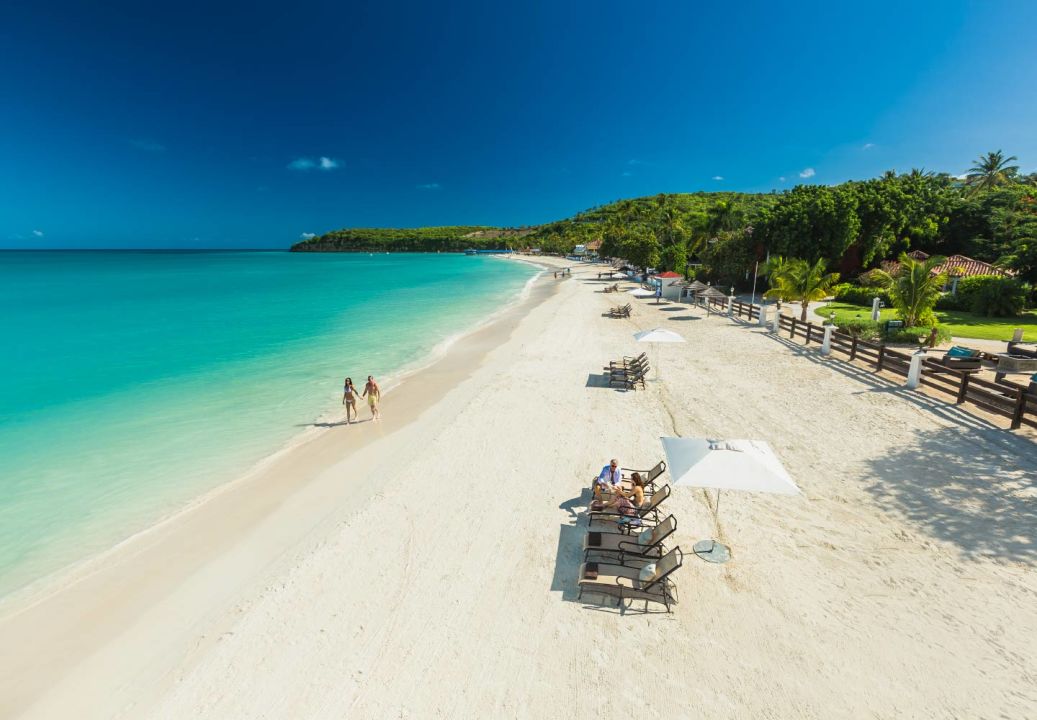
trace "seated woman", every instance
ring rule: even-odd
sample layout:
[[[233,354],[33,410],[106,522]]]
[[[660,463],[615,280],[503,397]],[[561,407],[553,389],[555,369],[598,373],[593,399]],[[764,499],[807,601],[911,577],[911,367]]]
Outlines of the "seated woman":
[[[603,510],[614,508],[618,515],[616,521],[620,528],[629,527],[636,527],[642,524],[641,519],[636,512],[644,503],[645,499],[642,479],[639,473],[634,472],[631,478],[631,491],[626,491],[620,486],[616,487],[612,499],[602,505]]]

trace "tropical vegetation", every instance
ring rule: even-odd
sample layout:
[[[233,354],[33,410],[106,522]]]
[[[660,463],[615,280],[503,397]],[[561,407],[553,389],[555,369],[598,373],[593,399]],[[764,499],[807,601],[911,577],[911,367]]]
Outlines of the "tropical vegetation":
[[[749,290],[768,257],[800,258],[812,267],[821,261],[825,274],[835,273],[862,286],[875,287],[883,263],[915,249],[934,256],[963,255],[998,266],[1012,275],[1015,284],[984,290],[988,307],[1002,313],[1016,307],[1018,297],[1031,301],[1031,287],[1037,283],[1037,173],[1023,175],[1015,157],[998,150],[979,157],[965,174],[959,176],[916,169],[906,173],[888,172],[879,177],[833,185],[800,185],[781,192],[748,194],[730,192],[665,194],[620,200],[587,210],[563,220],[522,228],[455,227],[404,229],[343,229],[300,242],[292,248],[299,251],[456,251],[468,248],[537,248],[546,253],[570,253],[576,245],[600,242],[600,255],[621,258],[636,266],[678,271],[716,284]]]
[[[838,273],[827,273],[824,259],[818,259],[814,264],[801,259],[790,259],[776,258],[769,263],[768,272],[771,288],[765,292],[765,297],[786,301],[801,303],[801,320],[807,322],[809,303],[825,299],[830,296],[833,287],[838,281],[839,277]]]

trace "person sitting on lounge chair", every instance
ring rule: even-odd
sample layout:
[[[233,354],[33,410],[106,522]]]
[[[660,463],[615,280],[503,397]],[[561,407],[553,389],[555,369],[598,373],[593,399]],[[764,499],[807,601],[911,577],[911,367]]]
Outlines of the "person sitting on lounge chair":
[[[599,475],[595,478],[593,488],[594,499],[600,499],[603,494],[611,494],[621,484],[622,474],[617,459],[613,458],[608,465],[604,466]]]
[[[640,526],[642,522],[637,511],[644,500],[643,485],[639,474],[635,473],[632,478],[633,490],[628,493],[619,486],[616,486],[613,498],[602,506],[603,511],[614,508],[617,513],[616,521],[619,527]]]

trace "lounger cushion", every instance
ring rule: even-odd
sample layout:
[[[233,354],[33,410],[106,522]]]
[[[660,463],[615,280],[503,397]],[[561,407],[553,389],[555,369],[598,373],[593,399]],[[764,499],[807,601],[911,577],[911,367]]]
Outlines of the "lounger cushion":
[[[947,353],[948,357],[963,358],[968,358],[978,354],[977,351],[961,346],[952,346]]]
[[[644,546],[652,544],[654,529],[647,529],[638,534],[638,544]]]
[[[657,572],[657,568],[655,563],[649,563],[642,568],[639,573],[638,576],[639,581],[643,584],[647,584],[654,580]]]

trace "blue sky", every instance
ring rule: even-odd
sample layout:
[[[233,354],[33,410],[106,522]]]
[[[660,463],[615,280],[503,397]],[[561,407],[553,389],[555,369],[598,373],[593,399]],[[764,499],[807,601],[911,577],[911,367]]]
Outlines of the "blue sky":
[[[1037,2],[893,2],[889,3],[515,3],[197,3],[5,3],[0,12],[0,224],[0,247],[286,247],[302,235],[347,226],[409,226],[439,224],[521,225],[549,221],[619,198],[656,193],[722,189],[752,191],[788,188],[799,182],[832,183],[915,167],[959,173],[981,152],[1000,148],[1019,157],[1023,170],[1037,170],[1037,42]]]

